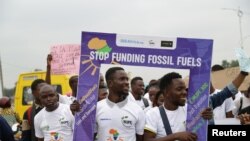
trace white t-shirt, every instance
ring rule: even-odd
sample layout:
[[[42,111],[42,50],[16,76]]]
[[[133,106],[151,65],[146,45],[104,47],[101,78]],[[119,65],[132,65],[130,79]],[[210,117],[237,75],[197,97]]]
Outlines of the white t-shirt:
[[[39,138],[44,138],[44,141],[72,141],[73,139],[74,118],[74,117],[71,112],[69,106],[69,105],[59,103],[59,105],[57,109],[51,112],[46,111],[44,107],[35,117],[34,121],[35,131],[35,135]]]
[[[232,97],[228,98],[224,101],[222,105],[219,106],[214,109],[213,108],[214,120],[218,120],[226,118],[226,113],[233,110],[235,107],[235,105],[232,98],[230,98]],[[212,95],[216,94],[222,90],[220,90],[216,89],[214,93],[210,94]]]
[[[138,105],[133,102],[131,102],[128,98],[123,101],[118,103],[114,103],[112,102],[107,98],[102,100],[97,103],[96,116],[96,132],[98,136],[98,141],[111,140],[137,141],[136,140],[136,134],[141,135],[143,135],[144,131],[145,120],[145,116],[144,112]]]
[[[69,96],[59,94],[59,101],[60,103],[69,105],[72,104],[75,99],[76,101],[76,98],[72,96],[69,97]]]
[[[246,108],[244,107],[250,106],[250,98],[247,98],[243,93],[242,95],[242,108],[240,109]],[[234,100],[235,105],[236,107],[233,111],[233,113],[236,117],[238,114],[239,110],[241,103],[240,105],[240,100],[241,98],[238,98]]]
[[[144,99],[136,100],[131,92],[130,94],[129,92],[128,98],[129,100],[135,103],[139,106],[144,110],[146,108],[144,103],[143,100]],[[148,108],[150,105],[149,100],[148,101],[149,105]]]
[[[156,138],[164,137],[166,136],[166,132],[162,120],[158,106],[153,108],[151,108],[146,114],[146,121],[145,130],[151,131],[152,132],[156,134]],[[186,131],[186,121],[187,113],[186,106],[181,107],[180,105],[176,110],[172,111],[168,110],[164,108],[167,115],[172,132],[173,133],[181,132]]]

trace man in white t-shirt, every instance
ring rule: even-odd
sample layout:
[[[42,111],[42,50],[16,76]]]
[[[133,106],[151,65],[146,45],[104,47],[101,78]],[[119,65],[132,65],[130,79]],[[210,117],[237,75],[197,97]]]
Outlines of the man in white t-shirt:
[[[244,113],[248,111],[241,111],[239,114],[239,110],[241,110],[245,108],[250,106],[250,87],[249,85],[247,92],[246,91],[243,95],[242,93],[242,97],[239,98],[234,100],[235,105],[236,107],[233,111],[234,115],[237,116],[237,115],[242,113],[242,112]],[[249,112],[248,113],[249,115]]]
[[[131,99],[143,109],[148,108],[146,107],[150,106],[149,104],[149,100],[143,97],[144,91],[144,83],[142,78],[140,77],[136,77],[132,78],[130,85],[131,83],[131,97],[132,95]]]
[[[71,141],[74,139],[73,138],[74,117],[70,109],[69,105],[58,103],[59,97],[56,91],[53,87],[53,86],[46,84],[45,84],[41,87],[40,91],[39,96],[41,102],[44,107],[34,118],[35,134],[38,139],[38,141]]]
[[[185,119],[180,117],[186,117],[187,112],[183,106],[185,106],[186,102],[187,93],[185,83],[182,78],[178,73],[173,72],[165,75],[160,79],[160,89],[164,96],[164,101],[163,110],[166,114],[169,122],[170,127],[166,127],[166,131],[158,108],[153,108],[146,113],[146,122],[144,136],[144,141],[152,141],[175,140],[184,140],[182,141],[190,140],[192,141],[197,140],[197,135],[193,133],[186,131],[186,126]],[[209,97],[209,104],[211,108],[207,108],[202,111],[201,116],[205,119],[211,119],[213,114],[212,113],[212,108],[215,108],[221,105],[224,101],[226,99],[236,94],[238,90],[237,90],[248,74],[247,72],[240,72],[234,80],[227,86],[221,91],[217,94]],[[172,133],[167,134],[167,129],[172,130]],[[159,119],[161,120],[155,120],[155,118]]]
[[[160,89],[163,93],[164,97],[164,111],[166,112],[170,127],[171,127],[172,133],[173,134],[167,135],[162,121],[162,120],[160,112],[158,107],[153,108],[149,110],[146,114],[146,122],[144,135],[144,139],[149,141],[155,139],[160,140],[195,140],[197,139],[197,135],[193,133],[186,131],[186,117],[187,111],[185,106],[186,102],[187,94],[186,87],[185,83],[182,78],[178,73],[173,72],[165,75],[161,78],[160,83]]]
[[[116,141],[120,140],[127,141],[143,141],[143,136],[145,121],[145,115],[143,110],[135,103],[131,101],[127,98],[129,90],[129,86],[128,77],[126,73],[123,68],[119,67],[114,67],[107,70],[105,77],[107,82],[107,85],[109,90],[109,94],[107,98],[102,100],[97,103],[96,116],[96,133],[98,141]]]
[[[221,120],[227,118],[234,118],[234,116],[232,112],[235,107],[234,103],[232,98],[230,98],[232,97],[228,98],[222,103],[223,104],[219,106],[214,109],[213,110],[215,123],[215,125],[217,120]],[[216,94],[222,90],[216,89],[214,88],[211,82],[210,85],[210,96],[214,95],[215,94]]]

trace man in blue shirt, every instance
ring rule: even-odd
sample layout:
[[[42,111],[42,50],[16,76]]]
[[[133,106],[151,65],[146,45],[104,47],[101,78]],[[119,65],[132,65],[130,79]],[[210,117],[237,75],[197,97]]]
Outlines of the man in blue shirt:
[[[5,119],[0,115],[0,141],[15,141],[14,139],[14,135],[12,130],[11,128]]]

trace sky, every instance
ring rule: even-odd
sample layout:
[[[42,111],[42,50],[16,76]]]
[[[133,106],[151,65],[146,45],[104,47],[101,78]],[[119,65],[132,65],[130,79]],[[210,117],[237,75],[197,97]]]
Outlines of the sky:
[[[2,63],[2,67],[4,87],[9,88],[13,87],[18,78],[19,73],[30,72],[36,69],[46,70],[46,58],[51,46],[61,44],[81,44],[81,31],[114,33],[169,37],[177,37],[196,38],[213,39],[214,42],[213,47],[212,64],[221,64],[222,60],[236,60],[234,48],[240,47],[240,35],[243,37],[243,46],[246,53],[250,56],[250,0],[0,0],[0,55]],[[240,23],[237,13],[239,7],[243,12]],[[240,32],[240,25],[241,25],[242,35]]]

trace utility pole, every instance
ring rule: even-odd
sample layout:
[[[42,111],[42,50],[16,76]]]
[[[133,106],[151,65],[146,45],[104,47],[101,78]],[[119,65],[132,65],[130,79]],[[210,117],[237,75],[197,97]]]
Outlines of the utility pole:
[[[242,25],[241,21],[243,14],[243,12],[240,8],[239,6],[238,9],[228,8],[221,8],[224,10],[228,10],[235,11],[236,12],[239,19],[239,24],[240,38],[240,45],[243,50],[243,38],[242,29]]]
[[[0,57],[0,79],[1,87],[1,91],[0,98],[3,97],[4,93],[4,89],[3,80],[2,69],[1,56]]]

